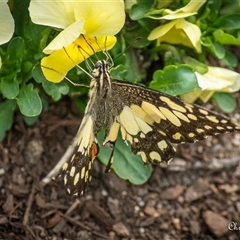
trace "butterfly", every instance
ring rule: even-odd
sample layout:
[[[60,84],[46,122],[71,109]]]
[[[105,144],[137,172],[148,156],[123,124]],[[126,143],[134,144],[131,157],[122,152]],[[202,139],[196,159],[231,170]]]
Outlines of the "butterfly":
[[[114,159],[114,153],[115,143],[120,130],[122,139],[130,144],[133,153],[140,155],[145,164],[158,164],[162,162],[170,163],[177,149],[172,145],[187,142],[192,143],[205,138],[206,136],[229,132],[240,131],[240,124],[237,123],[226,117],[197,105],[192,105],[187,103],[176,97],[138,85],[120,80],[113,79],[110,74],[110,64],[104,60],[98,60],[92,73],[93,77],[90,84],[89,98],[81,124],[75,138],[70,146],[59,162],[42,182],[48,183],[58,170],[69,194],[78,196],[84,194],[91,179],[91,171],[94,160],[99,152],[99,145],[96,135],[103,128],[105,128],[105,136],[102,144],[111,149],[111,155],[108,162],[107,170],[109,170]]]

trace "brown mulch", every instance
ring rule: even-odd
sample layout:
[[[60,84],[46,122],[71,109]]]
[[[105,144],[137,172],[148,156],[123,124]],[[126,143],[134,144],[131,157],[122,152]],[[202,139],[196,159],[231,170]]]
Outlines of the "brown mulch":
[[[145,184],[141,186],[135,186],[117,177],[113,172],[105,174],[104,167],[99,161],[95,161],[92,180],[87,193],[83,197],[77,198],[68,195],[60,181],[53,181],[45,187],[40,187],[39,182],[51,169],[55,165],[70,143],[80,124],[81,117],[68,98],[60,102],[52,104],[49,110],[43,113],[35,125],[30,127],[25,125],[22,116],[16,113],[13,129],[7,133],[6,139],[0,145],[0,239],[77,239],[82,240],[99,239],[137,239],[170,239],[225,239],[232,240],[240,238],[240,133],[228,134],[211,137],[198,143],[181,145],[175,159],[167,166],[155,166],[151,179]]]

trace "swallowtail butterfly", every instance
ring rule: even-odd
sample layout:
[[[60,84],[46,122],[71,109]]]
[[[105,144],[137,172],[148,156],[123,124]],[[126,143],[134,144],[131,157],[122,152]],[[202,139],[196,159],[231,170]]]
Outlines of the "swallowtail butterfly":
[[[81,195],[85,193],[88,183],[91,178],[91,170],[93,162],[99,151],[99,144],[96,135],[102,128],[106,128],[103,145],[112,149],[112,151],[107,169],[113,161],[113,156],[115,144],[119,130],[121,133],[122,139],[131,143],[132,153],[141,155],[143,161],[148,164],[157,164],[163,161],[168,163],[173,157],[176,150],[172,144],[184,143],[187,142],[192,143],[205,138],[206,136],[229,132],[240,131],[240,124],[232,121],[226,117],[197,105],[192,105],[184,102],[180,99],[145,87],[112,78],[109,71],[110,66],[108,62],[104,60],[98,60],[92,73],[93,77],[90,84],[89,99],[82,122],[73,143],[68,149],[59,162],[43,181],[45,183],[49,182],[54,175],[59,171],[68,192],[74,195]]]

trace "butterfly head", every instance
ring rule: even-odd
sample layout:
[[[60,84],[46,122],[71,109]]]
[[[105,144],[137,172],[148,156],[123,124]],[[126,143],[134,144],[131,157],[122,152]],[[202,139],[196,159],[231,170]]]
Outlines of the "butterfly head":
[[[109,74],[110,65],[107,61],[103,60],[99,60],[95,65],[94,69],[93,69],[92,73],[95,78],[101,77],[103,75],[109,75],[110,73]]]
[[[99,95],[105,98],[108,92],[111,87],[111,79],[109,69],[110,69],[110,65],[107,61],[103,60],[99,60],[96,64],[94,69],[92,73],[94,77],[98,91],[101,94]]]

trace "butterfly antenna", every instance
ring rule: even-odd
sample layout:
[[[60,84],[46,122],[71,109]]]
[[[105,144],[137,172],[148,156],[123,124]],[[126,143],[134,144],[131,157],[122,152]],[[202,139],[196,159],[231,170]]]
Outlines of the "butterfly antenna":
[[[95,62],[93,62],[91,58],[92,56],[93,58],[93,56],[89,54],[89,58],[93,66],[96,64],[94,63],[99,60],[99,59],[94,49],[91,45],[87,40],[84,35],[82,36],[85,41],[94,54],[96,58],[97,59],[94,59]]]
[[[61,76],[69,82],[74,86],[83,87],[89,88],[89,86],[84,84],[75,83],[72,81],[67,77],[66,76],[66,75],[60,72],[59,72],[52,68],[41,65],[41,67],[55,72]],[[92,76],[91,77],[92,79]]]
[[[85,50],[79,46],[77,46],[80,53],[84,59],[84,61],[90,73],[91,71],[92,73],[92,68],[90,64],[89,65],[89,60],[93,65],[93,62],[92,62],[90,54]],[[83,50],[89,57],[90,58],[86,58],[82,52]]]
[[[63,47],[63,48],[65,52],[69,58],[73,63],[73,64],[79,68],[80,70],[86,74],[91,78],[93,78],[93,76],[88,72],[80,66],[75,62],[73,60],[68,53],[65,47]],[[83,55],[82,55],[84,59],[85,59]]]
[[[108,52],[107,49],[107,35],[105,39],[104,46],[105,50],[102,49],[98,42],[97,38],[95,37],[96,44],[98,45],[99,49],[101,49],[101,50],[106,57],[106,61],[108,62],[108,61],[112,62],[109,64],[111,65],[110,68],[115,65],[114,64],[114,63],[112,58]]]
[[[134,39],[131,43],[131,44],[128,45],[128,46],[124,51],[114,58],[115,61],[117,59],[124,54],[134,43],[142,39],[141,37],[138,37]]]

